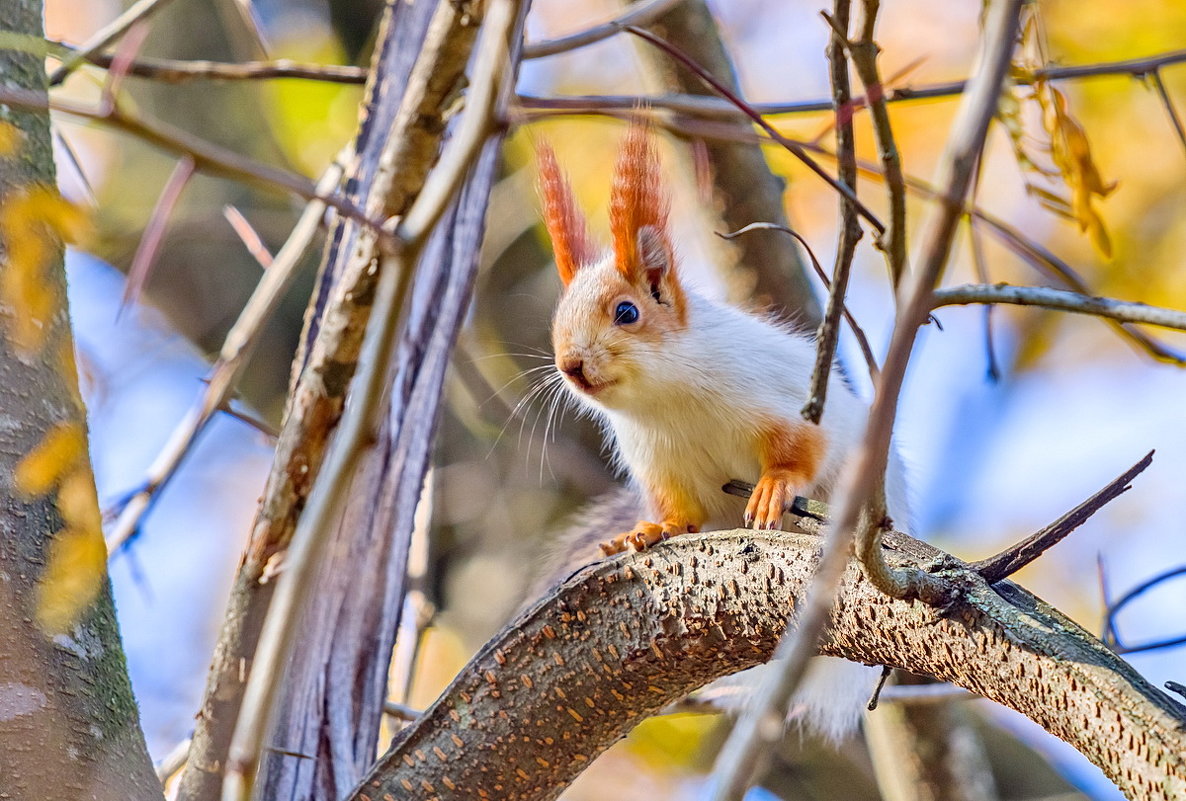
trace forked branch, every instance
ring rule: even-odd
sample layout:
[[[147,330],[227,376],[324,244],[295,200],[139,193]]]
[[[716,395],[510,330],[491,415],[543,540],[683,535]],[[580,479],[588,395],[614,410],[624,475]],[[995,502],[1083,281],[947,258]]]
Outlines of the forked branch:
[[[556,587],[485,646],[430,709],[403,733],[351,798],[442,799],[498,798],[516,801],[551,800],[600,753],[642,720],[706,682],[767,660],[786,628],[786,604],[799,604],[819,557],[819,539],[807,534],[737,531],[679,537],[646,553],[623,555],[593,564]],[[1133,799],[1171,799],[1186,793],[1186,718],[1181,707],[1152,686],[1090,634],[1009,581],[992,588],[963,563],[905,535],[887,535],[887,558],[895,567],[932,570],[954,599],[947,610],[891,599],[864,579],[858,566],[850,563],[820,649],[825,654],[896,667],[949,681],[1022,712],[1087,755]]]

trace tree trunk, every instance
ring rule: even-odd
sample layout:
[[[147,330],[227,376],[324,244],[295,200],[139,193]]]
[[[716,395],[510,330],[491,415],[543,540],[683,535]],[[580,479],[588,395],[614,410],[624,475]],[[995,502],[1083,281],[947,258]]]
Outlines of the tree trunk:
[[[108,581],[98,505],[86,445],[86,422],[74,367],[72,334],[67,313],[63,251],[52,219],[72,214],[56,197],[48,113],[8,110],[5,120],[21,133],[15,152],[0,160],[0,217],[4,219],[0,306],[3,312],[0,340],[0,797],[13,798],[160,799],[161,789],[150,764],[128,678]],[[13,50],[0,51],[0,77],[6,85],[34,91],[47,91],[42,60]],[[43,37],[41,0],[15,0],[5,4],[3,29],[22,34]]]

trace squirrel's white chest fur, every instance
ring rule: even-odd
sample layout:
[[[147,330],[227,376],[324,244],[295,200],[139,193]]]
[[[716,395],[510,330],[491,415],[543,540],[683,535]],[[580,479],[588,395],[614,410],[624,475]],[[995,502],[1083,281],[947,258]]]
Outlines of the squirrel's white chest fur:
[[[815,340],[780,325],[688,291],[688,325],[654,343],[633,343],[612,357],[627,378],[598,400],[577,393],[577,397],[607,423],[618,465],[639,485],[679,485],[701,501],[707,513],[705,529],[741,526],[745,500],[724,494],[721,487],[733,478],[756,483],[762,474],[755,442],[762,422],[774,419],[802,426],[801,410],[807,400],[815,358]],[[803,493],[826,501],[843,460],[863,432],[866,408],[833,370],[821,424],[827,449],[815,481]],[[900,476],[890,476],[890,514],[905,522]],[[580,294],[579,277],[570,290]]]

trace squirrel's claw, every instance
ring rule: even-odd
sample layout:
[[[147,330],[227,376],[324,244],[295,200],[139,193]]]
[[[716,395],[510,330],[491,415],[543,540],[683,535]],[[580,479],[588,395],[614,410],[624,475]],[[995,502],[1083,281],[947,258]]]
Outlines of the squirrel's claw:
[[[631,531],[622,533],[607,542],[599,544],[602,553],[608,556],[630,550],[641,551],[658,543],[680,534],[698,531],[698,526],[677,521],[669,520],[659,524],[647,521],[639,521]]]
[[[782,477],[771,475],[764,475],[755,486],[748,502],[744,517],[744,527],[752,527],[757,530],[779,528],[787,502],[793,500],[796,494],[792,483]]]

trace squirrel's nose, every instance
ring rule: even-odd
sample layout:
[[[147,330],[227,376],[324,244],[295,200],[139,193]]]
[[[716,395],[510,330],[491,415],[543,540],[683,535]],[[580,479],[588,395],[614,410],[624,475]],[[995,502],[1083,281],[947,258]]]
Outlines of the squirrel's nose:
[[[579,385],[583,387],[588,386],[588,381],[584,374],[584,365],[582,360],[578,359],[566,359],[560,365],[560,370],[575,381]]]

